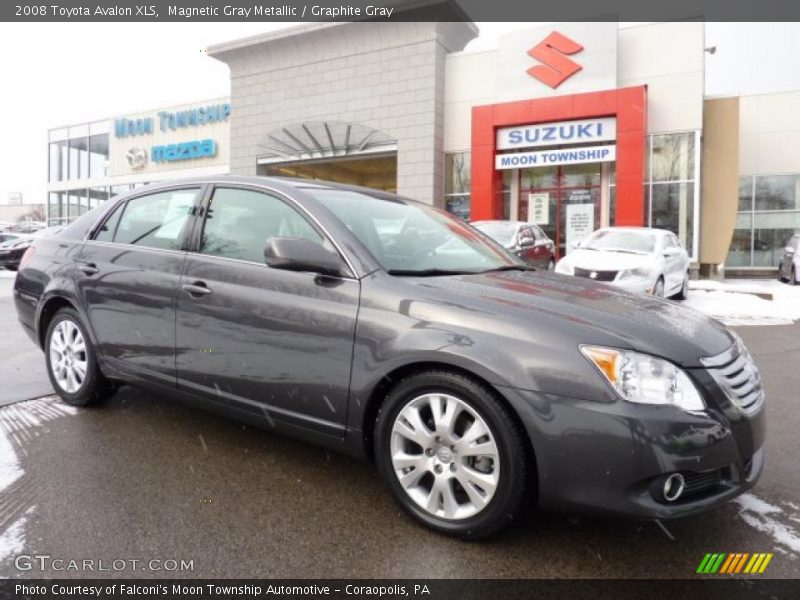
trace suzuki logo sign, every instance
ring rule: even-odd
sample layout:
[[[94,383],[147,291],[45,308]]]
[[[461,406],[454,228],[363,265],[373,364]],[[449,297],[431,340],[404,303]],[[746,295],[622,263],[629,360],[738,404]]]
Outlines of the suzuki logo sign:
[[[554,89],[575,74],[582,70],[583,66],[567,57],[580,53],[584,49],[582,45],[554,30],[541,42],[529,50],[528,54],[543,64],[532,67],[527,70],[528,74]]]

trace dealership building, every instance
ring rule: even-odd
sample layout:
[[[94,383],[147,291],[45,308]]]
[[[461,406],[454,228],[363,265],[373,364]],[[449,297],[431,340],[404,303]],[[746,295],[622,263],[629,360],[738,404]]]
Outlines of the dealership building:
[[[191,175],[262,174],[321,178],[394,191],[444,208],[465,218],[535,221],[555,240],[561,254],[587,233],[604,225],[664,227],[677,233],[701,275],[762,273],[776,266],[783,245],[800,227],[800,92],[717,98],[704,96],[706,53],[703,22],[688,21],[621,27],[616,23],[568,23],[526,28],[503,35],[493,50],[462,51],[478,32],[474,23],[315,23],[213,46],[207,53],[230,66],[231,97],[139,113],[50,131],[49,221],[66,221],[117,193],[144,183]]]

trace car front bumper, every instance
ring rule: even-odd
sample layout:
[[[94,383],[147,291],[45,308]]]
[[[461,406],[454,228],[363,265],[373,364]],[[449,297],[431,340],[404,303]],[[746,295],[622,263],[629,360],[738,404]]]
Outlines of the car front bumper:
[[[609,283],[612,285],[630,292],[646,294],[652,294],[657,280],[655,279],[651,280],[647,279],[635,279],[637,280],[614,281]]]
[[[538,501],[541,508],[554,511],[606,514],[651,519],[669,519],[695,514],[720,506],[754,486],[761,474],[764,462],[763,448],[765,427],[764,403],[752,414],[739,414],[732,418],[730,412],[710,408],[702,413],[688,413],[671,406],[649,406],[622,401],[608,402],[580,400],[548,394],[506,388],[502,391],[520,415],[531,441],[536,461]],[[667,502],[660,493],[665,477],[679,472],[693,482],[707,482],[706,486],[689,490],[674,502]]]

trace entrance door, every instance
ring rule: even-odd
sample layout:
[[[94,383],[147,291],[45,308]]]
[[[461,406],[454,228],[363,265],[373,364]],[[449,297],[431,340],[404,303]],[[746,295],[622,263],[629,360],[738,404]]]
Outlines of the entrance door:
[[[543,167],[520,170],[519,220],[537,223],[556,244],[556,260],[569,252],[569,244],[575,243],[592,231],[600,227],[601,220],[601,163],[583,165],[574,165],[559,167]]]

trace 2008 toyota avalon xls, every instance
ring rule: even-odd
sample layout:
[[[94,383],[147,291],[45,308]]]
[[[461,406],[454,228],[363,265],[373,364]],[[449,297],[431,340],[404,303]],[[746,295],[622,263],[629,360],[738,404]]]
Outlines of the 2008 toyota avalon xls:
[[[659,298],[637,296],[601,283],[535,271],[477,230],[437,209],[386,193],[307,180],[225,177],[142,187],[82,217],[55,236],[37,240],[23,258],[15,284],[15,303],[22,324],[44,351],[51,382],[64,401],[81,407],[105,399],[124,381],[218,409],[242,419],[374,461],[400,504],[413,516],[439,531],[475,539],[497,531],[533,505],[552,510],[602,512],[646,518],[677,517],[716,507],[754,485],[763,468],[764,394],[755,364],[739,338],[720,323]]]

